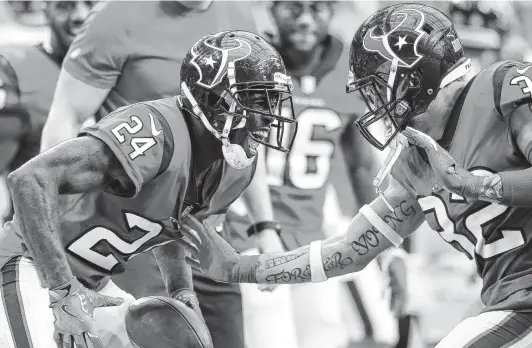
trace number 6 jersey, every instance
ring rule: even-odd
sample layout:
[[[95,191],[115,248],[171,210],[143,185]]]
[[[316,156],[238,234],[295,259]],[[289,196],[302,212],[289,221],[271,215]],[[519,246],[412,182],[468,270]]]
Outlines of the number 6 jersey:
[[[170,217],[180,218],[180,212],[190,203],[190,207],[194,207],[193,213],[200,219],[221,212],[238,197],[251,181],[254,165],[242,170],[231,169],[221,157],[210,166],[206,173],[198,173],[202,178],[190,176],[194,148],[188,130],[186,116],[182,115],[175,98],[135,104],[118,109],[94,125],[83,130],[81,136],[94,137],[104,142],[113,152],[129,177],[133,187],[125,187],[119,182],[110,183],[105,189],[76,195],[60,195],[61,236],[73,273],[86,286],[93,289],[101,287],[100,281],[108,276],[123,272],[127,260],[137,254],[174,240],[176,236],[172,235],[164,226],[171,226]],[[0,233],[0,265],[13,256],[26,253],[15,218],[13,223],[8,223]],[[198,196],[186,196],[188,184],[197,187]]]
[[[483,278],[482,300],[488,310],[503,309],[520,310],[532,308],[532,297],[529,290],[532,286],[532,209],[506,206],[484,201],[472,201],[442,189],[431,191],[437,182],[424,152],[413,145],[402,152],[390,174],[417,198],[428,223],[444,240],[476,262],[478,273]],[[508,61],[498,63],[480,72],[464,90],[453,108],[443,136],[439,142],[461,166],[476,175],[529,168],[531,164],[527,160],[532,143],[524,155],[517,147],[509,129],[509,118],[517,106],[532,102],[532,65]]]

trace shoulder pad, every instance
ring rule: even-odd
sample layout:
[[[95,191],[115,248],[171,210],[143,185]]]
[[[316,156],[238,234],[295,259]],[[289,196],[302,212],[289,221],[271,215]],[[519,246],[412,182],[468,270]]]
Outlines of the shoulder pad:
[[[494,100],[497,111],[505,120],[518,106],[532,102],[532,63],[512,61],[508,61],[501,64],[494,72],[492,77],[493,81]]]

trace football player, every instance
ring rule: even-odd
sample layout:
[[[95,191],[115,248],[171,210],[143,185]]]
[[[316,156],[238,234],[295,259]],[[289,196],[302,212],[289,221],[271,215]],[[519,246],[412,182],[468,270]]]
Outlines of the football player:
[[[355,122],[368,142],[381,150],[390,145],[391,151],[384,168],[374,182],[377,187],[385,174],[391,174],[389,187],[371,203],[362,207],[343,236],[315,242],[291,252],[256,256],[242,256],[233,252],[224,240],[199,224],[192,226],[201,237],[198,257],[205,272],[218,279],[232,282],[283,283],[321,282],[328,278],[362,270],[375,256],[391,246],[400,244],[425,220],[446,241],[475,263],[483,282],[481,297],[485,307],[479,315],[467,319],[458,325],[438,344],[438,348],[475,347],[526,347],[531,345],[532,307],[532,257],[528,254],[532,243],[532,157],[532,64],[515,61],[500,61],[471,77],[471,61],[466,57],[452,22],[439,10],[420,4],[398,4],[381,9],[365,21],[353,38],[349,62],[350,74],[347,85],[348,91],[360,91],[370,111]],[[381,132],[377,122],[385,125],[385,131]]]
[[[0,163],[0,172],[5,171],[6,173],[15,169],[34,156],[39,152],[42,128],[46,120],[57,81],[62,61],[77,32],[85,20],[92,5],[92,1],[47,1],[44,5],[44,14],[48,23],[49,31],[48,40],[39,45],[27,47],[4,47],[0,50],[0,54],[4,55],[12,69],[13,78],[8,80],[20,93],[20,104],[28,115],[25,133],[18,137],[17,150],[8,157],[9,151],[4,144],[0,144],[6,160]],[[12,213],[9,197],[3,197],[9,202],[5,217],[9,219]],[[7,118],[0,118],[0,128],[7,129]]]
[[[344,153],[351,177],[356,200],[362,204],[371,202],[376,196],[370,180],[379,171],[375,152],[354,127],[354,119],[365,110],[364,102],[345,94],[343,85],[348,69],[340,63],[347,61],[349,53],[342,41],[329,33],[329,26],[333,18],[336,3],[328,1],[274,1],[270,9],[278,33],[269,37],[280,53],[294,82],[294,105],[295,117],[298,121],[298,132],[290,154],[267,150],[266,165],[275,218],[284,229],[280,235],[287,250],[294,250],[316,240],[324,239],[326,235],[323,230],[325,197],[335,156],[342,156],[338,148],[345,144]],[[278,289],[270,295],[257,293],[260,288],[253,285],[241,285],[246,343],[251,347],[301,347],[346,346],[351,337],[366,338],[364,329],[354,335],[348,331],[341,314],[346,302],[352,300],[345,296],[349,291],[344,282],[334,281],[325,283]],[[262,230],[266,224],[259,222],[251,226],[243,204],[235,204],[228,213],[225,226],[232,232],[231,244],[241,252],[258,253],[252,242],[255,229]],[[373,332],[372,338],[384,343],[392,343],[397,335],[386,320],[381,320],[383,308],[367,302],[367,298],[358,298],[356,302],[361,307],[355,313],[366,312]],[[405,267],[400,259],[393,257],[390,265],[392,270]],[[278,138],[274,129],[269,136],[272,142]],[[356,281],[350,287],[367,286]],[[397,307],[402,306],[400,298],[402,294],[397,296]],[[355,289],[360,295],[365,289]],[[261,300],[270,304],[266,307]]]
[[[138,102],[176,95],[176,83],[179,79],[179,68],[188,50],[198,37],[223,30],[236,29],[256,31],[249,8],[240,3],[203,1],[164,1],[116,2],[102,1],[97,4],[70,48],[62,68],[47,122],[44,126],[41,149],[45,150],[62,141],[76,136],[83,122],[96,113],[96,120],[119,107]],[[241,315],[241,305],[229,307],[225,302],[233,301],[238,285],[215,282],[199,273],[194,275],[194,284],[202,312],[211,331],[214,345],[218,348],[244,348]],[[149,295],[164,295],[166,291],[156,260],[150,252],[131,260],[132,266],[113,279],[116,284],[137,298]],[[271,221],[273,217],[262,163],[259,161],[255,177],[244,197],[252,208],[256,221]],[[282,245],[276,232],[271,228],[261,232],[263,244],[269,252],[282,251]]]
[[[176,97],[140,103],[118,109],[97,123],[82,130],[79,137],[65,141],[34,158],[9,175],[8,182],[12,193],[15,213],[13,221],[6,223],[0,234],[2,247],[3,321],[11,325],[0,325],[0,337],[7,339],[8,347],[23,346],[50,347],[56,344],[62,347],[102,345],[95,326],[94,308],[118,306],[123,300],[107,295],[105,278],[124,271],[129,258],[153,248],[169,295],[178,299],[191,292],[190,268],[184,262],[184,251],[175,241],[182,237],[178,230],[183,219],[192,214],[200,219],[223,212],[244,190],[253,177],[257,148],[260,143],[287,152],[281,136],[277,145],[264,142],[273,120],[284,136],[294,137],[284,125],[295,121],[279,114],[283,105],[291,105],[291,83],[281,58],[272,46],[256,34],[242,31],[227,31],[202,37],[186,55],[181,68],[181,94]]]

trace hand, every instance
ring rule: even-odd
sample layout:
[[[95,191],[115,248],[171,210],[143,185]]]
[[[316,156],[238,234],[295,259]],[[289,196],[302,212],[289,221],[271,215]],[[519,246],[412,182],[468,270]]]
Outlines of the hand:
[[[205,321],[202,314],[199,306],[199,302],[197,298],[196,294],[193,290],[186,288],[174,291],[170,296],[175,299],[183,303],[193,310],[201,317],[203,321]]]
[[[435,191],[442,188],[452,193],[458,194],[462,197],[468,198],[479,199],[479,195],[482,185],[483,177],[475,176],[458,164],[447,151],[440,146],[436,141],[429,136],[408,126],[402,133],[407,138],[409,142],[425,150],[428,156],[431,167],[436,177],[437,181],[432,190]]]
[[[54,322],[55,327],[54,338],[58,348],[89,348],[94,347],[99,348],[103,348],[103,344],[98,336],[98,334],[93,316],[94,308],[116,306],[123,304],[123,299],[110,297],[85,288],[75,277],[70,282],[60,287],[49,291],[51,306],[55,319]]]
[[[201,271],[206,275],[215,280],[224,282],[228,282],[233,266],[237,263],[240,256],[214,229],[206,220],[202,223],[192,216],[189,215],[183,219],[180,231],[184,237],[178,240],[178,243],[184,247],[191,253],[191,257],[186,257],[186,261],[191,267]]]
[[[389,285],[391,290],[390,309],[394,315],[398,318],[402,317],[405,313],[405,309],[407,298],[407,280],[405,260],[399,257],[394,257],[389,265],[388,270],[388,275],[390,283]]]
[[[266,229],[257,234],[257,245],[260,254],[280,253],[285,251],[282,241],[276,230],[270,229]],[[259,284],[259,290],[266,292],[270,292],[276,289],[279,284]]]

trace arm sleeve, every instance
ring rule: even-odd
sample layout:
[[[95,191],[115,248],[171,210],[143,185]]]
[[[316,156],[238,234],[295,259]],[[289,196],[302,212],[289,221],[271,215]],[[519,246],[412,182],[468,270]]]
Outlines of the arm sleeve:
[[[71,75],[77,79],[93,87],[108,89],[113,87],[121,73],[124,64],[129,53],[127,49],[129,40],[129,33],[126,20],[127,13],[121,13],[127,2],[113,2],[103,1],[96,4],[91,11],[80,32],[70,47],[63,63],[63,68]]]
[[[173,151],[173,142],[168,123],[163,119],[162,115],[151,111],[142,104],[135,104],[128,107],[121,108],[105,117],[99,122],[82,130],[80,135],[86,135],[95,137],[104,142],[112,151],[122,166],[124,170],[134,185],[134,193],[122,187],[109,186],[108,190],[112,193],[120,196],[135,197],[143,187],[168,167]]]

